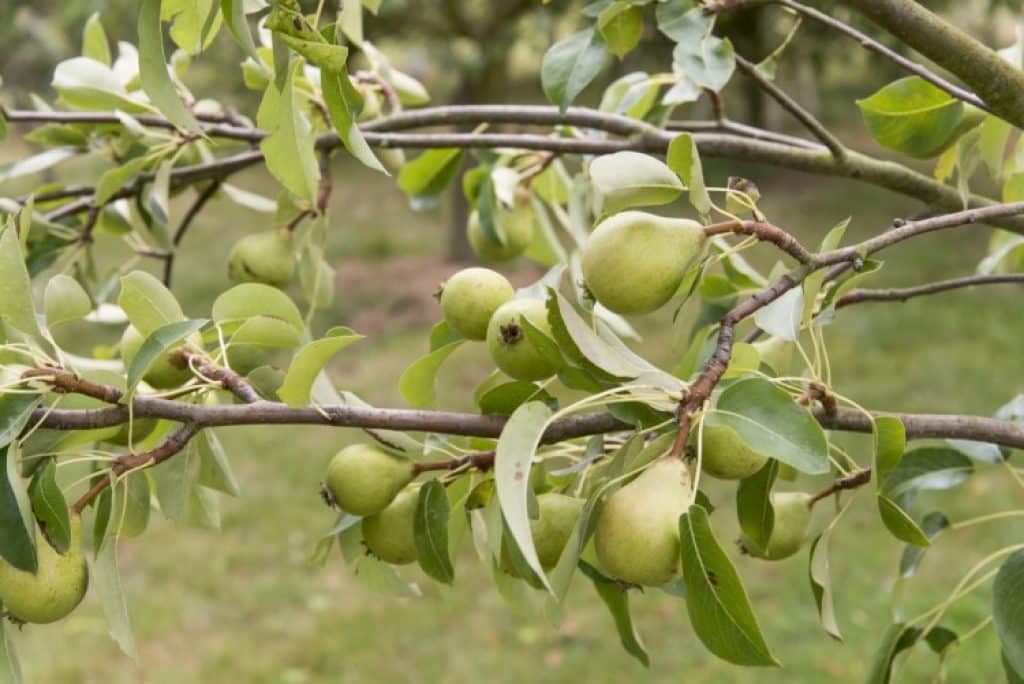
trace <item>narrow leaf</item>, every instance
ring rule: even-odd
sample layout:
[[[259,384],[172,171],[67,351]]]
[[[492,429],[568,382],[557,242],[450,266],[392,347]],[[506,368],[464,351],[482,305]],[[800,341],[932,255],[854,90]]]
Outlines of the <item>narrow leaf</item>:
[[[403,397],[412,407],[425,409],[435,407],[435,383],[437,374],[446,359],[458,348],[463,344],[464,339],[447,344],[417,360],[404,371],[399,380],[399,390]]]
[[[193,133],[201,133],[201,129],[192,114],[187,110],[178,94],[167,67],[163,42],[163,29],[161,19],[161,0],[142,0],[139,11],[138,26],[139,72],[141,87],[161,113],[177,126]]]
[[[277,393],[281,400],[293,407],[306,406],[310,400],[310,393],[317,376],[330,359],[341,350],[349,345],[362,339],[363,336],[353,333],[347,328],[337,327],[329,330],[323,338],[309,343],[300,349],[295,356]]]
[[[620,583],[605,577],[592,566],[584,561],[580,561],[580,569],[592,582],[598,594],[608,609],[614,621],[622,645],[624,649],[646,667],[650,667],[650,660],[640,636],[635,627],[630,613],[628,592]]]
[[[435,479],[426,483],[420,490],[414,521],[414,539],[418,554],[418,561],[424,572],[436,580],[445,584],[451,584],[454,579],[454,570],[449,553],[448,538],[449,504],[444,485],[439,480]]]

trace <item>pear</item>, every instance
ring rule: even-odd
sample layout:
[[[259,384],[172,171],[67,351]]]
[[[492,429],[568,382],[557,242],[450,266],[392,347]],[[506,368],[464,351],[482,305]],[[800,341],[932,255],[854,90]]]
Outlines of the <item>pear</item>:
[[[331,459],[327,469],[325,484],[336,504],[348,513],[363,516],[373,515],[382,511],[391,503],[401,489],[411,482],[414,476],[413,465],[411,461],[394,456],[376,447],[362,444],[356,444],[344,448]]]
[[[525,380],[539,380],[547,378],[554,374],[557,370],[534,346],[527,338],[520,322],[524,316],[534,327],[552,337],[552,332],[548,322],[546,304],[540,299],[512,299],[497,309],[489,322],[486,337],[489,350],[493,360],[500,370],[514,379]]]
[[[171,351],[155,359],[143,377],[143,380],[152,387],[158,389],[171,389],[179,387],[192,377],[191,371],[185,366],[181,366],[171,362]],[[122,336],[120,346],[122,359],[124,363],[126,371],[144,343],[145,338],[134,326],[128,325]]]
[[[495,312],[501,305],[514,298],[514,288],[504,276],[490,269],[476,267],[464,269],[455,274],[443,284],[440,296],[440,302],[445,319],[452,328],[467,338],[473,340],[482,340],[486,338],[488,323]]]
[[[71,516],[71,533],[69,551],[65,554],[59,554],[49,543],[41,532],[37,530],[37,546],[38,568],[35,574],[23,571],[0,559],[0,601],[7,612],[21,622],[43,624],[55,622],[69,615],[79,604],[86,594],[89,582],[88,568],[82,550],[82,521],[80,516]]]
[[[774,523],[768,543],[762,548],[745,538],[741,542],[742,546],[750,555],[767,560],[780,560],[791,556],[798,552],[805,542],[811,518],[812,495],[801,492],[772,493],[771,498],[774,511]]]
[[[414,562],[418,557],[414,533],[414,518],[418,501],[418,489],[408,488],[399,493],[391,504],[378,513],[362,520],[362,530],[365,543],[371,552],[385,562],[396,565],[401,565]]]
[[[247,375],[258,367],[269,365],[271,358],[268,348],[263,346],[247,344],[232,344],[227,347],[226,355],[228,364],[235,373],[243,376]]]
[[[286,286],[293,280],[295,269],[293,250],[293,234],[289,231],[282,228],[248,235],[239,240],[230,251],[228,259],[228,273],[231,280],[236,283],[257,282],[281,288]]]
[[[507,261],[523,253],[533,240],[534,232],[534,219],[532,207],[528,202],[520,201],[512,209],[498,208],[494,215],[494,221],[503,229],[504,243],[500,244],[491,239],[484,233],[477,210],[471,213],[467,226],[467,236],[471,246],[476,254],[485,261]]]
[[[661,586],[673,580],[680,573],[679,517],[688,510],[692,494],[690,476],[685,464],[677,458],[663,458],[656,461],[635,480],[621,488],[610,497],[600,512],[595,530],[595,549],[601,565],[613,577],[625,582],[645,586]]]
[[[706,426],[703,431],[703,441],[701,459],[701,465],[703,472],[720,479],[731,480],[743,479],[752,475],[761,469],[768,459],[752,449],[732,430],[723,426]]]
[[[636,314],[654,311],[669,301],[678,289],[690,265],[699,254],[705,238],[702,226],[697,222],[685,219],[667,218],[639,211],[624,211],[602,221],[587,239],[582,249],[582,268],[585,282],[593,297],[608,309],[621,314]]]
[[[554,568],[575,528],[583,507],[584,501],[578,498],[554,492],[549,492],[537,496],[539,515],[537,519],[530,522],[531,535],[542,569],[549,570]]]
[[[790,375],[793,359],[794,345],[792,341],[777,337],[771,338],[755,342],[753,346],[757,349],[761,362],[770,367],[778,376]]]
[[[154,418],[140,418],[135,420],[130,430],[126,422],[116,434],[104,441],[119,446],[129,446],[129,435],[132,443],[137,444],[146,439],[154,430],[158,424],[158,420]]]
[[[376,151],[377,158],[388,172],[393,175],[398,174],[406,162],[406,157],[403,149],[397,148],[378,148]]]

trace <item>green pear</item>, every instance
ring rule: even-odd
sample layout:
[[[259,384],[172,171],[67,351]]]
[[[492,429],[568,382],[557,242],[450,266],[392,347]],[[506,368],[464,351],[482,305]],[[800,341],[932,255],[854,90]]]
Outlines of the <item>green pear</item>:
[[[393,175],[397,175],[406,162],[406,157],[403,149],[397,148],[379,148],[375,151],[377,157],[386,170]]]
[[[530,521],[531,534],[538,558],[543,569],[550,570],[555,567],[567,543],[575,528],[583,507],[584,501],[578,498],[554,492],[549,492],[537,496],[539,515],[537,519]]]
[[[514,298],[514,288],[504,276],[490,269],[476,267],[464,269],[455,274],[443,284],[440,296],[440,302],[445,319],[452,328],[467,338],[473,340],[482,340],[486,338],[488,323],[495,312],[501,305]]]
[[[701,465],[703,472],[720,479],[731,480],[743,479],[752,475],[761,469],[768,459],[752,449],[731,429],[723,426],[706,426],[703,430]]]
[[[497,309],[489,321],[486,338],[491,357],[499,369],[510,377],[521,380],[542,380],[554,374],[557,370],[534,346],[527,338],[520,322],[524,316],[534,327],[552,337],[552,332],[548,322],[546,304],[540,299],[512,299]]]
[[[270,365],[271,358],[269,348],[260,345],[242,344],[230,344],[227,348],[226,356],[228,364],[233,371],[243,376],[247,375],[258,367]]]
[[[595,530],[595,549],[601,565],[613,577],[628,583],[646,586],[662,586],[677,577],[680,571],[679,517],[688,510],[692,495],[690,475],[685,463],[676,458],[663,458],[656,461],[637,478],[614,493],[601,510]]]
[[[697,222],[685,219],[667,218],[639,211],[624,211],[602,221],[587,239],[582,249],[582,270],[586,284],[594,298],[608,309],[621,314],[634,314],[651,312],[666,304],[678,290],[688,269],[701,250],[705,237],[702,226]]]
[[[520,201],[511,209],[500,207],[494,214],[494,220],[503,230],[504,244],[498,244],[485,234],[481,225],[477,210],[471,213],[467,226],[467,235],[471,246],[476,254],[485,261],[507,261],[523,253],[533,240],[534,232],[534,219],[532,206],[528,202]]]
[[[419,557],[415,544],[414,521],[419,492],[417,488],[407,488],[399,493],[391,504],[376,514],[365,518],[362,522],[362,530],[365,543],[371,552],[383,561],[397,566],[414,562]]]
[[[228,273],[231,280],[236,283],[257,282],[281,288],[285,287],[292,281],[295,271],[295,265],[293,251],[293,234],[289,231],[282,228],[268,231],[249,234],[238,241],[231,249],[228,259]]]
[[[743,547],[750,555],[767,560],[779,560],[792,556],[800,550],[806,540],[811,517],[812,495],[801,492],[772,493],[771,498],[774,511],[774,524],[767,544],[761,548],[748,539],[741,540]]]
[[[363,516],[373,515],[385,509],[394,499],[400,490],[414,479],[413,462],[394,456],[376,447],[357,443],[344,448],[331,459],[327,469],[325,484],[335,503],[348,513]]]
[[[759,354],[760,361],[768,366],[779,376],[784,376],[790,374],[793,360],[794,345],[792,341],[777,337],[772,337],[768,339],[758,341],[753,344]]]
[[[120,446],[129,446],[129,436],[133,444],[138,444],[147,438],[154,430],[158,424],[158,420],[154,418],[142,418],[136,419],[130,429],[127,423],[122,426],[118,433],[103,441]]]
[[[23,571],[0,559],[0,601],[7,612],[21,622],[43,624],[55,622],[69,615],[79,604],[86,594],[89,582],[89,573],[82,549],[82,521],[80,516],[71,516],[71,533],[69,551],[65,554],[59,554],[47,541],[41,531],[37,530],[37,546],[38,568],[35,574]]]
[[[157,358],[151,365],[143,377],[144,381],[155,389],[171,389],[179,387],[192,377],[191,371],[185,366],[180,366],[171,361],[172,350]],[[120,346],[122,359],[127,371],[146,338],[133,326],[129,325],[125,330],[122,336]]]

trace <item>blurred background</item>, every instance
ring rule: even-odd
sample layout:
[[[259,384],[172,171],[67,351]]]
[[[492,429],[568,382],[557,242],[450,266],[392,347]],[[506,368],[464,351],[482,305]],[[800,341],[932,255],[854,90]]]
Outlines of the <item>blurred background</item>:
[[[425,592],[418,600],[375,595],[355,581],[337,554],[321,569],[307,563],[315,543],[334,521],[316,493],[324,464],[338,448],[359,438],[359,433],[317,428],[220,429],[243,488],[242,498],[223,501],[223,530],[216,534],[156,521],[144,537],[120,544],[121,569],[142,657],[133,664],[108,637],[96,597],[62,624],[23,630],[19,644],[30,682],[104,682],[567,681],[647,681],[774,682],[861,681],[891,614],[890,596],[902,547],[881,528],[869,496],[857,501],[832,538],[832,574],[844,644],[832,640],[819,628],[807,578],[807,554],[771,565],[734,554],[769,643],[785,666],[782,671],[742,670],[715,659],[695,640],[680,600],[654,590],[633,597],[635,619],[654,661],[646,671],[620,649],[611,619],[586,582],[577,579],[559,623],[545,614],[541,596],[530,613],[505,606],[470,548],[461,555],[454,590],[439,592],[416,568],[402,571]],[[396,382],[403,369],[427,350],[427,330],[441,315],[431,296],[439,282],[467,262],[461,191],[431,211],[413,213],[394,182],[340,157],[335,163],[328,252],[338,276],[334,308],[320,315],[316,326],[349,325],[370,338],[341,353],[330,368],[336,384],[379,406],[403,406]],[[826,333],[838,390],[873,409],[989,414],[1024,389],[1020,292],[1006,286],[951,293],[901,304],[867,304],[845,310]],[[401,68],[428,84],[434,103],[543,102],[537,71],[547,45],[576,29],[581,2],[385,0],[379,17],[366,16],[366,34]],[[32,92],[49,98],[53,64],[79,53],[83,21],[99,10],[110,38],[134,40],[136,3],[128,0],[66,2],[0,2],[0,98],[5,106],[29,106]],[[704,172],[715,186],[734,174],[757,182],[767,216],[814,246],[834,224],[851,216],[848,240],[863,238],[920,209],[913,201],[869,186],[707,159]],[[867,136],[853,102],[902,74],[838,37],[806,23],[780,66],[778,81],[855,147],[885,156]],[[190,316],[202,316],[228,283],[224,257],[233,242],[248,231],[269,226],[269,218],[219,198],[210,204],[183,244],[174,291]],[[970,273],[985,252],[988,229],[933,234],[889,251],[873,286],[901,286]],[[1013,539],[1012,520],[945,535],[904,590],[903,609],[912,615],[942,600],[973,561]],[[238,80],[239,51],[225,31],[190,70],[189,85],[198,96],[212,96],[251,114],[257,99]],[[998,470],[972,478],[952,494],[922,496],[921,513],[939,506],[953,519],[1011,507],[1020,496]],[[1016,1],[928,2],[990,45],[1002,47],[1015,40]],[[775,8],[730,14],[721,25],[742,54],[757,61],[771,51],[791,25]],[[442,408],[470,409],[471,390],[491,369],[482,344],[459,349],[440,377]],[[991,627],[952,652],[946,664],[950,681],[994,681],[1001,676],[998,646]],[[738,75],[724,93],[728,114],[738,120],[800,134],[776,107]],[[635,321],[645,337],[637,348],[666,365],[685,347],[689,318],[658,314]],[[667,69],[670,49],[650,26],[641,48],[607,74],[603,83],[630,71]],[[731,486],[713,482],[708,494],[719,509],[713,519],[722,541],[737,537]],[[987,614],[990,594],[984,589],[955,604],[948,626],[965,631]],[[901,674],[901,681],[928,681],[938,671],[934,656],[918,646]],[[238,185],[274,197],[278,189],[268,175],[253,170],[237,177]],[[95,164],[85,159],[63,165],[50,180],[89,177]],[[530,283],[540,273],[524,261],[500,267],[518,284]],[[0,163],[32,152],[14,133],[0,148]],[[839,439],[862,464],[871,457],[867,440],[847,435]],[[119,331],[79,333],[72,345],[111,344]],[[34,180],[0,188],[5,196],[31,191]],[[765,249],[745,253],[768,268],[776,257]],[[581,104],[596,104],[602,88],[599,82],[585,91]],[[683,119],[707,116],[704,102],[678,113]],[[191,198],[187,192],[175,203],[178,217]],[[108,237],[113,260],[121,246]]]

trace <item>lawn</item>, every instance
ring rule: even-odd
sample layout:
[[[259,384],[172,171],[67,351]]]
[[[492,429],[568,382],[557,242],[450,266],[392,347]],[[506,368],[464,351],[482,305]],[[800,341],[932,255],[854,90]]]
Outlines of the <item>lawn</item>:
[[[645,671],[620,649],[610,617],[585,582],[577,580],[558,625],[545,616],[538,596],[535,615],[517,615],[505,606],[469,547],[458,561],[455,589],[441,593],[417,570],[402,571],[424,588],[424,599],[398,599],[372,594],[356,582],[337,554],[321,569],[307,564],[312,547],[333,519],[316,494],[323,467],[333,452],[361,434],[324,428],[220,430],[244,489],[241,498],[223,503],[223,531],[217,535],[157,521],[142,538],[121,543],[121,569],[141,654],[137,665],[121,655],[106,634],[100,603],[91,595],[82,609],[60,625],[26,628],[19,643],[29,682],[145,682],[610,681],[805,682],[862,680],[893,609],[889,597],[902,547],[879,526],[870,496],[861,496],[833,536],[832,571],[844,643],[833,642],[819,627],[807,579],[807,554],[773,565],[734,555],[770,644],[785,666],[784,670],[744,670],[722,663],[704,650],[689,627],[684,603],[656,590],[634,597],[636,620],[652,655],[653,667]],[[988,414],[1024,388],[1019,292],[1007,286],[946,294],[903,304],[867,304],[846,310],[827,332],[837,389],[869,408]],[[411,214],[399,190],[351,164],[337,166],[330,251],[343,267],[354,259],[373,259],[384,274],[397,259],[438,259],[445,240],[441,213]],[[833,224],[852,214],[849,237],[872,235],[916,206],[871,188],[772,171],[715,167],[712,176],[749,175],[761,184],[767,215],[813,246]],[[426,350],[426,331],[439,312],[400,318],[401,296],[394,308],[398,330],[374,330],[371,338],[344,351],[330,368],[337,385],[381,406],[403,406],[396,385],[400,371]],[[195,227],[184,244],[175,290],[191,315],[203,315],[227,281],[224,256],[233,240],[267,219],[220,199]],[[932,235],[888,252],[877,284],[908,285],[970,272],[983,253],[989,230],[980,227]],[[1013,538],[1012,521],[944,536],[909,584],[900,610],[911,616],[941,600],[972,562]],[[940,505],[952,519],[1020,506],[1021,496],[1001,470],[979,474],[948,496],[924,496],[919,513]],[[381,302],[399,284],[362,265],[361,278],[340,273],[336,307],[318,321],[323,326],[381,319]],[[949,681],[995,681],[1000,672],[997,642],[990,627],[956,650],[948,662]],[[441,380],[443,406],[467,409],[466,390],[488,372],[486,353],[470,348],[460,352]],[[666,315],[639,321],[645,336],[641,349],[667,364],[679,342]],[[737,537],[731,487],[716,483],[707,492],[720,508],[712,518],[722,542]],[[956,605],[949,625],[963,632],[986,614],[986,587]],[[925,681],[936,669],[934,657],[919,647],[904,669],[904,681]],[[865,439],[845,436],[842,441],[863,464],[870,457]],[[250,175],[241,182],[249,188],[272,188],[264,177]],[[821,482],[798,482],[810,490]]]

